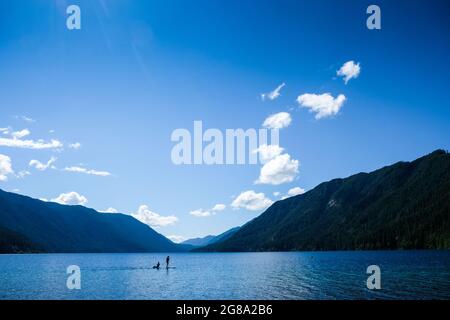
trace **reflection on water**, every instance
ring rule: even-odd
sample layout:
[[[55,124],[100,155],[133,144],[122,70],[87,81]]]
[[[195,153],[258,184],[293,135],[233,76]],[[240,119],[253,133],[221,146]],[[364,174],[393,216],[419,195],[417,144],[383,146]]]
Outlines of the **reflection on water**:
[[[413,251],[375,252],[361,251],[357,252],[234,253],[199,253],[171,254],[171,263],[177,268],[156,270],[151,267],[158,261],[163,261],[165,254],[62,254],[24,255],[0,255],[0,299],[450,299],[450,251]],[[366,286],[366,267],[373,264],[380,265],[382,289],[377,291],[368,290]],[[66,286],[66,268],[70,265],[78,265],[81,269],[81,290],[68,290]]]

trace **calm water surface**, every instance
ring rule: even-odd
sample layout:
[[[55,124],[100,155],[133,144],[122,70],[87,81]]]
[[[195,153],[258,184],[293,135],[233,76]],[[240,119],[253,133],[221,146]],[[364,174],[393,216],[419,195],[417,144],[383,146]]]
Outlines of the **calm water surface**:
[[[422,251],[364,252],[311,252],[279,253],[190,253],[170,254],[172,263],[177,268],[156,270],[151,268],[158,260],[163,264],[166,254],[62,254],[0,255],[0,299],[450,299],[450,251]],[[374,291],[366,289],[366,267],[373,264],[379,265],[382,273],[381,282],[382,290]],[[78,265],[81,269],[81,290],[68,290],[66,286],[66,269],[68,265]]]

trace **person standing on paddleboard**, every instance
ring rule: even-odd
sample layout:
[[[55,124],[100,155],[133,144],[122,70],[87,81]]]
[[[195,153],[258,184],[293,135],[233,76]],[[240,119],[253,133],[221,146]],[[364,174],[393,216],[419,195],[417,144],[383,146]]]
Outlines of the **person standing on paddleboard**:
[[[168,269],[169,268],[170,256],[167,256],[166,259],[166,268]]]

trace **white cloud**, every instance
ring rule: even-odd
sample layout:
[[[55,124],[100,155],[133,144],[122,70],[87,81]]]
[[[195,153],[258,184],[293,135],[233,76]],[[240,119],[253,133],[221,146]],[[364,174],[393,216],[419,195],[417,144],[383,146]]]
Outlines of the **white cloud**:
[[[258,184],[269,184],[276,185],[293,181],[298,173],[299,161],[291,158],[290,154],[284,153],[283,155],[284,149],[277,145],[268,145],[264,144],[254,151],[255,152],[259,153],[259,157],[260,161],[263,165],[260,170],[259,178],[254,182]]]
[[[34,160],[34,159],[29,162],[29,166],[36,168],[38,170],[43,171],[50,167],[54,168],[55,167],[51,165],[57,160],[57,158],[52,156],[47,163],[43,163],[37,160]]]
[[[13,174],[14,172],[12,168],[11,158],[8,156],[1,154],[0,155],[0,181],[7,181],[8,179],[8,175]]]
[[[304,194],[307,191],[304,189],[299,187],[295,187],[290,189],[289,188],[287,195],[283,196],[282,199],[283,200],[293,196]]]
[[[71,166],[73,167],[67,167],[62,170],[64,171],[71,172],[82,173],[90,175],[101,176],[110,176],[111,174],[110,172],[104,171],[99,171],[76,166]]]
[[[22,115],[22,119],[27,122],[35,122],[37,121],[29,117],[23,116]]]
[[[247,210],[256,211],[265,209],[274,203],[268,198],[266,198],[264,193],[257,193],[251,189],[247,191],[243,192],[233,200],[231,206],[236,209],[243,208]]]
[[[171,225],[178,221],[178,218],[172,215],[170,216],[162,216],[155,212],[151,211],[147,205],[141,205],[136,213],[130,215],[133,217],[143,223],[148,225],[152,227],[162,227],[166,226]]]
[[[60,194],[59,196],[55,198],[50,200],[50,201],[55,202],[66,205],[83,205],[87,203],[88,201],[86,197],[81,195],[74,191],[70,191],[72,192],[64,193]]]
[[[63,145],[60,141],[53,139],[49,142],[47,142],[43,140],[23,140],[15,138],[0,138],[0,146],[13,147],[19,148],[36,149],[59,149],[63,147]]]
[[[118,213],[118,210],[112,207],[110,207],[102,211],[99,212],[106,213]]]
[[[289,126],[292,120],[292,119],[289,113],[285,112],[281,112],[268,116],[263,123],[263,127],[265,127],[271,129],[281,129]]]
[[[185,237],[177,235],[170,235],[168,236],[167,237],[167,238],[176,243],[180,243],[188,239],[185,238]]]
[[[291,196],[299,195],[305,193],[305,189],[299,187],[295,187],[288,190],[288,195]]]
[[[69,144],[69,148],[74,149],[79,149],[81,147],[81,143],[77,142],[75,143],[73,143]]]
[[[214,207],[208,210],[199,209],[188,212],[195,217],[208,217],[216,214],[217,212],[225,210],[226,206],[227,205],[221,204],[216,204]]]
[[[207,217],[212,215],[212,213],[211,212],[207,210],[198,209],[196,210],[190,211],[190,214],[196,217]]]
[[[301,106],[310,109],[310,112],[316,113],[315,118],[319,119],[335,115],[339,112],[346,99],[346,97],[342,94],[335,98],[331,94],[327,93],[321,94],[310,94],[309,93],[298,96],[297,101]]]
[[[280,195],[280,192],[273,192],[273,194],[276,198],[277,197]]]
[[[303,194],[306,192],[305,189],[299,187],[295,187],[290,189],[289,188],[287,195],[286,195],[281,198],[283,200],[288,198],[294,196],[298,195]]]
[[[21,115],[23,116],[16,116],[18,115],[14,116],[16,119],[20,119],[27,122],[32,123],[32,122],[36,122],[35,120],[29,117],[25,116]]]
[[[17,173],[17,178],[25,178],[27,176],[32,174],[29,171],[25,170],[21,170],[21,171]]]
[[[271,160],[280,155],[284,150],[283,148],[278,145],[271,145],[263,144],[253,151],[255,153],[259,153],[259,158],[261,163],[266,163]]]
[[[299,162],[298,160],[291,159],[290,154],[281,154],[264,164],[260,171],[260,175],[256,183],[261,184],[268,184],[277,185],[293,181],[297,174],[298,174]]]
[[[279,97],[281,89],[285,86],[285,83],[282,83],[276,88],[272,91],[268,93],[265,93],[261,94],[261,99],[264,100],[266,99],[273,100]]]
[[[13,138],[20,139],[24,137],[29,135],[30,133],[31,132],[27,129],[23,129],[23,130],[12,132],[11,135]]]
[[[217,204],[210,210],[215,211],[222,211],[226,209],[226,205],[224,204]]]
[[[344,63],[341,68],[337,71],[337,75],[343,77],[345,82],[346,85],[351,78],[356,78],[360,75],[361,68],[359,63],[355,64],[355,62],[353,61],[349,61],[345,63]]]

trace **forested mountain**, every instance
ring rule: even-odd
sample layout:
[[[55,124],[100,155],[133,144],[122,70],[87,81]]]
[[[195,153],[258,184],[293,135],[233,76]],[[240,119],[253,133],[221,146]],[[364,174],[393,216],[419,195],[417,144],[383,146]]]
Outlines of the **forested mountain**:
[[[196,250],[207,251],[280,251],[303,250],[344,250],[367,249],[450,249],[450,154],[442,150],[437,151],[411,162],[400,162],[369,173],[359,173],[344,179],[336,179],[323,183],[306,193],[276,202],[261,215],[245,225],[229,238]]]
[[[175,244],[148,226],[128,215],[120,214],[103,213],[81,206],[71,206],[37,200],[29,197],[0,190],[0,252],[135,252],[162,252],[185,251],[193,247]]]

